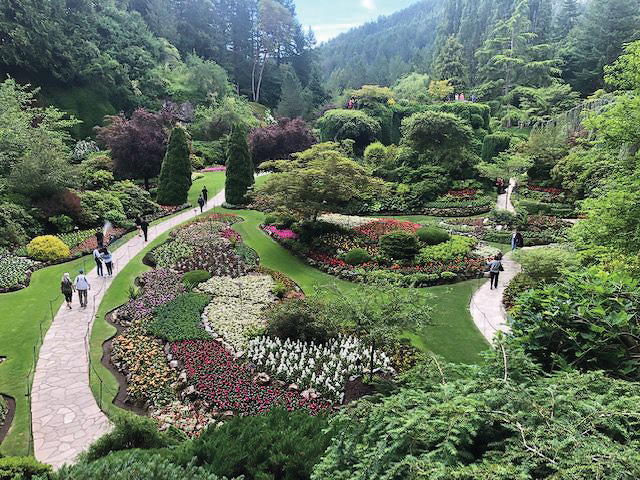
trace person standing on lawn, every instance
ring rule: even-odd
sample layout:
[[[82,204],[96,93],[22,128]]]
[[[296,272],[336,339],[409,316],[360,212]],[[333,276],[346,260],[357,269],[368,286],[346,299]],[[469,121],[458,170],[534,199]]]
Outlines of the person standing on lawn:
[[[148,240],[148,234],[149,222],[143,217],[140,221],[140,228],[142,232],[144,237],[144,241],[147,242]]]
[[[490,287],[491,290],[498,289],[498,285],[499,275],[501,271],[504,271],[504,268],[502,264],[502,259],[503,257],[501,252],[495,256],[494,260],[489,263]]]
[[[93,255],[96,265],[97,272],[98,276],[103,276],[103,267],[100,250],[98,247],[93,250]]]
[[[75,289],[74,284],[71,282],[69,273],[64,273],[61,283],[61,291],[65,298],[66,303],[68,309],[72,309],[71,303],[72,301],[72,295]]]
[[[205,202],[203,197],[202,194],[198,197],[198,198],[197,202],[200,208],[200,212],[202,213]]]
[[[204,200],[204,203],[207,204],[208,200],[208,191],[206,186],[204,186],[202,190],[202,196]]]
[[[113,259],[111,254],[106,247],[105,247],[100,250],[102,262],[103,260],[107,270],[107,274],[108,276],[112,276],[112,268],[113,264],[112,263]]]
[[[80,303],[82,308],[87,308],[87,293],[90,288],[89,282],[87,278],[84,274],[84,270],[80,268],[79,273],[76,277],[73,285],[78,292]]]

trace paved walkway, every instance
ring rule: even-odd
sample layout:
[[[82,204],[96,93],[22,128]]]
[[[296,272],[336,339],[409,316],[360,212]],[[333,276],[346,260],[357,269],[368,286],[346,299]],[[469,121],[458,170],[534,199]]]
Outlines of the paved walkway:
[[[516,274],[521,271],[520,265],[513,261],[509,252],[503,260],[504,271],[500,273],[498,289],[492,291],[488,280],[476,291],[472,297],[470,305],[470,310],[474,323],[489,343],[492,343],[495,334],[499,331],[508,332],[509,328],[507,324],[507,314],[502,302],[504,290]],[[498,196],[497,209],[507,210],[512,212],[516,211],[511,202],[511,197],[515,184],[515,179],[511,179],[506,193]]]
[[[32,387],[32,426],[36,459],[57,467],[70,463],[94,441],[110,429],[110,422],[98,406],[91,391],[89,382],[88,341],[97,309],[113,278],[97,277],[95,267],[87,273],[91,287],[87,309],[81,309],[75,294],[73,311],[66,309],[66,304],[62,305],[45,337],[40,352]],[[147,245],[142,238],[136,236],[113,252],[115,275],[137,254]],[[198,214],[195,209],[191,209],[149,228],[149,240]],[[224,199],[223,191],[209,201],[206,210],[221,205]],[[73,278],[79,272],[69,272]],[[57,283],[51,289],[58,289]]]

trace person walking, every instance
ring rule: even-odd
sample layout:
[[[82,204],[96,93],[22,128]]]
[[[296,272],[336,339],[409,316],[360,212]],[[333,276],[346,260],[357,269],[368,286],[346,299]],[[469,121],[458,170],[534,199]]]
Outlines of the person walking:
[[[87,308],[87,293],[90,288],[89,282],[87,278],[84,274],[84,270],[80,269],[78,274],[75,279],[73,284],[78,293],[80,302],[82,308]]]
[[[98,276],[103,276],[103,265],[101,257],[101,253],[99,248],[95,248],[93,251],[93,255],[96,265],[97,272]]]
[[[100,250],[101,255],[101,258],[105,265],[107,269],[107,274],[108,276],[112,276],[113,268],[113,261],[111,253],[110,253],[106,247],[105,247]]]
[[[502,257],[503,259],[502,253],[498,253],[494,258],[489,264],[490,289],[493,290],[498,288],[499,273],[504,270],[502,263]]]
[[[135,222],[135,223],[137,230],[137,236],[140,237],[142,236],[141,224],[142,220],[141,220],[140,216],[137,216]]]
[[[206,186],[204,186],[202,190],[202,196],[204,200],[204,203],[207,204],[208,200],[208,191]]]
[[[148,240],[148,234],[149,222],[143,217],[140,222],[140,228],[142,232],[144,237],[144,241],[147,242]]]
[[[97,244],[98,248],[102,248],[104,245],[104,234],[102,230],[103,229],[97,229],[95,235],[97,242]]]
[[[72,300],[72,296],[75,289],[73,282],[70,279],[70,273],[64,273],[61,283],[61,291],[64,296],[68,309],[71,310],[72,308],[71,304]]]
[[[519,231],[518,229],[517,229],[513,232],[511,241],[512,251],[524,247],[524,240],[522,235]]]
[[[198,198],[197,202],[200,208],[200,212],[202,213],[205,202],[203,198],[202,193]]]

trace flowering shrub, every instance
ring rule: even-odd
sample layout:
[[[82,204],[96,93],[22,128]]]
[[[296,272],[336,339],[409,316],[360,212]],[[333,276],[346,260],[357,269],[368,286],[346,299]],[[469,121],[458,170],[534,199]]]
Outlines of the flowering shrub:
[[[82,230],[65,233],[58,234],[57,237],[61,240],[71,249],[72,249],[83,242],[88,238],[95,235],[95,229],[89,229],[85,230]]]
[[[475,196],[478,192],[474,189],[460,189],[458,190],[450,190],[447,192],[447,196],[458,197],[471,197]]]
[[[477,243],[477,240],[473,238],[460,236],[453,236],[449,241],[435,245],[426,247],[421,250],[417,260],[421,264],[427,264],[435,262],[440,263],[446,263],[454,261],[458,259],[462,260],[470,255],[474,247]]]
[[[52,235],[37,236],[27,245],[27,249],[29,257],[38,260],[46,262],[63,260],[70,256],[70,248],[57,237]]]
[[[289,229],[278,229],[277,227],[270,225],[264,227],[264,230],[269,234],[280,239],[295,239],[299,236],[296,233]]]
[[[553,195],[562,195],[566,192],[562,189],[553,187],[545,187],[532,185],[528,185],[527,188],[530,190],[534,191],[547,193]]]
[[[197,340],[174,343],[171,347],[171,353],[184,364],[188,380],[211,406],[218,411],[230,411],[244,415],[253,415],[265,413],[275,406],[282,406],[289,410],[304,408],[308,409],[313,413],[329,410],[331,405],[321,400],[306,399],[297,392],[270,385],[259,385],[254,382],[252,370],[238,363],[235,359],[219,342]]]
[[[258,333],[266,328],[266,320],[262,314],[262,310],[267,306],[275,302],[276,298],[272,292],[275,283],[270,275],[250,275],[238,278],[222,277],[213,277],[205,283],[199,285],[198,291],[213,295],[213,299],[203,312],[203,318],[213,331],[221,336],[236,350],[244,350],[251,335]]]
[[[195,249],[193,255],[189,257],[180,259],[176,264],[174,268],[180,272],[184,273],[195,270],[205,270],[215,276],[225,276],[238,277],[246,274],[248,270],[247,266],[227,242],[226,244],[214,244],[204,247],[199,247]]]
[[[383,219],[379,219],[359,227],[354,228],[355,231],[364,235],[376,243],[381,236],[385,235],[397,230],[400,230],[414,234],[422,225],[416,223],[396,220],[397,219],[385,218]]]
[[[145,335],[144,320],[137,319],[123,335],[119,335],[113,340],[111,356],[112,361],[117,368],[127,376],[127,394],[130,399],[136,402],[148,402],[154,406],[166,405],[175,399],[175,394],[171,385],[176,381],[175,372],[168,366],[163,347],[155,340]]]
[[[199,436],[206,428],[211,423],[215,421],[213,414],[196,408],[193,404],[185,404],[179,401],[175,401],[167,405],[158,408],[154,408],[150,415],[158,422],[158,428],[161,432],[171,427],[178,428],[188,436],[191,437]]]
[[[226,167],[224,166],[214,166],[210,167],[207,167],[200,170],[200,172],[204,173],[211,172],[222,172],[226,171]]]
[[[319,216],[319,220],[345,228],[351,228],[360,227],[367,224],[371,223],[372,219],[370,217],[352,216],[337,214],[326,214]]]
[[[369,365],[370,350],[356,338],[348,336],[342,336],[323,345],[298,341],[287,340],[283,341],[278,338],[258,337],[251,340],[247,352],[247,358],[256,364],[258,370],[265,370],[287,382],[293,382],[302,388],[314,388],[333,402],[342,403],[346,381],[350,376],[363,373],[365,365]],[[374,366],[384,373],[393,372],[390,359],[383,352],[375,352],[374,357]]]
[[[40,262],[35,261],[28,258],[13,255],[6,250],[0,248],[0,289],[11,289],[27,285],[30,273],[40,265]]]
[[[501,250],[495,247],[493,247],[484,243],[479,243],[473,251],[473,254],[478,257],[487,259],[495,257],[497,254],[501,253]]]

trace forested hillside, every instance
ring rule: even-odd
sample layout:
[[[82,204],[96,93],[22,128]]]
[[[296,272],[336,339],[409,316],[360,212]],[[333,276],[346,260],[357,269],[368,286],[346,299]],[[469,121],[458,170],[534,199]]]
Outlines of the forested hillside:
[[[560,78],[582,95],[590,94],[604,86],[602,68],[620,55],[623,44],[637,38],[640,31],[640,3],[636,0],[604,0],[580,2],[576,0],[427,0],[406,10],[343,34],[320,48],[324,72],[328,88],[335,92],[372,83],[391,85],[409,71],[428,74],[435,80],[451,79],[443,76],[442,61],[451,62],[456,55],[463,63],[457,67],[462,74],[457,89],[476,94],[480,99],[489,100],[508,93],[517,86],[538,87],[558,85]],[[569,95],[569,90],[546,92],[547,96]]]

